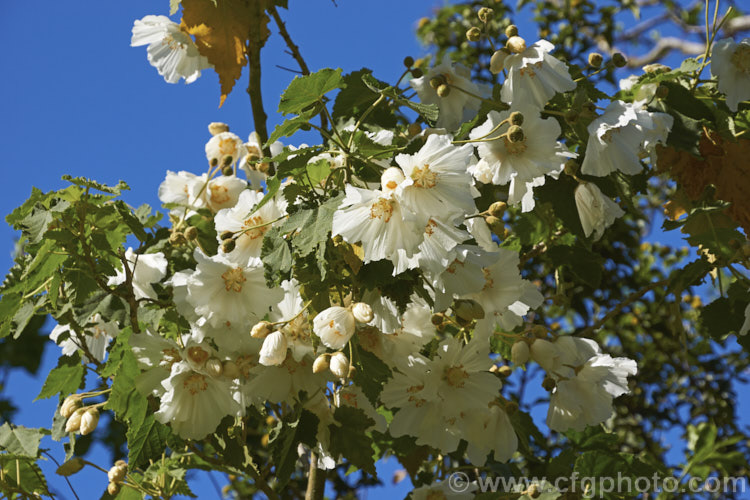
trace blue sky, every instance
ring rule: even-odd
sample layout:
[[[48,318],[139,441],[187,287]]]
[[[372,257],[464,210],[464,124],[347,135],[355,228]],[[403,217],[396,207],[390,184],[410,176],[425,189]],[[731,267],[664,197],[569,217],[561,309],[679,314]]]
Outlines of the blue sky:
[[[4,48],[4,74],[0,82],[2,169],[4,180],[0,185],[0,213],[4,216],[28,197],[32,185],[46,191],[63,187],[62,174],[90,177],[109,184],[123,179],[133,188],[123,198],[135,207],[145,202],[158,207],[157,189],[167,169],[200,172],[205,168],[204,146],[209,136],[206,125],[213,121],[225,122],[242,138],[253,130],[245,73],[222,108],[218,108],[219,89],[217,76],[209,70],[192,85],[168,85],[147,62],[145,47],[129,47],[132,22],[149,14],[168,14],[168,0],[129,0],[125,2],[78,0],[71,2],[31,2],[9,1],[0,3],[0,42]],[[403,69],[401,62],[407,54],[416,58],[427,53],[414,36],[417,19],[429,15],[436,0],[338,0],[337,8],[330,0],[290,0],[291,12],[281,11],[289,30],[311,69],[340,66],[346,72],[368,67],[382,80],[395,81]],[[52,344],[46,351],[40,377],[32,378],[19,371],[10,376],[10,390],[21,409],[16,422],[28,426],[49,426],[55,405],[51,399],[30,405],[50,367],[54,366],[59,352]],[[263,90],[270,129],[281,120],[275,112],[279,96],[294,75],[274,65],[296,67],[271,23],[272,36],[263,52]],[[82,499],[97,496],[106,486],[106,480],[100,472],[85,472],[70,478]],[[0,224],[0,271],[9,269],[15,234],[4,222]],[[64,498],[73,497],[52,467],[44,467],[54,489]],[[393,490],[371,492],[369,498],[402,498],[409,489],[406,483]],[[194,487],[203,499],[216,497],[214,487],[204,479]],[[390,473],[398,467],[393,459],[380,469],[384,483],[390,486]],[[59,444],[45,441],[60,458]]]

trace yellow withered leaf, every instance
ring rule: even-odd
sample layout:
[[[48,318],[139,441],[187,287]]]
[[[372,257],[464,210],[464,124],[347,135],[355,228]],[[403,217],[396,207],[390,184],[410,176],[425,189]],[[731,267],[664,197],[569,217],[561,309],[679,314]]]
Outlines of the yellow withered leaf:
[[[270,33],[267,26],[269,19],[265,11],[267,0],[182,0],[183,17],[181,22],[183,29],[194,36],[199,52],[206,57],[213,66],[219,77],[221,88],[220,107],[241,75],[243,67],[248,64],[248,46],[256,46],[258,49],[264,45]]]

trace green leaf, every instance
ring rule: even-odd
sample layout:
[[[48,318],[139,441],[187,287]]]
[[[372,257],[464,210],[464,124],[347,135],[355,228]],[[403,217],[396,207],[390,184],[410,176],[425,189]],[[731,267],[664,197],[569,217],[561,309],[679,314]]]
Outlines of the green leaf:
[[[635,455],[626,453],[618,453],[610,451],[597,451],[586,451],[576,460],[574,470],[582,478],[610,478],[616,482],[619,477],[629,478],[633,481],[640,477],[646,477],[651,478],[657,471],[652,467],[639,460]],[[640,494],[635,487],[631,492],[625,491],[614,493],[615,489],[609,490],[607,482],[590,481],[589,486],[593,489],[589,492],[597,498],[635,498]],[[617,477],[613,477],[613,473],[617,473]]]
[[[62,179],[80,187],[94,189],[99,191],[117,196],[121,194],[122,191],[126,190],[130,190],[128,184],[121,180],[114,186],[108,186],[86,178],[80,177],[73,177],[69,175],[63,175]]]
[[[334,415],[336,422],[329,425],[330,439],[329,449],[334,458],[343,455],[350,464],[373,476],[377,476],[372,451],[372,439],[365,431],[375,423],[372,419],[366,416],[363,410],[349,406],[343,406],[336,409]]]
[[[155,459],[161,456],[167,444],[167,441],[171,434],[170,428],[156,420],[152,413],[144,418],[139,425],[131,425],[128,429],[127,433],[128,453],[128,462],[131,467],[137,467],[148,463],[149,459]]]
[[[13,489],[25,492],[20,498],[30,498],[33,496],[43,495],[50,496],[46,480],[40,468],[33,459],[0,454],[0,466],[2,470],[4,478],[4,483],[0,483],[0,491],[3,491],[6,486]]]
[[[265,269],[265,274],[267,281],[272,282],[281,281],[281,276],[287,274],[293,265],[292,256],[288,241],[282,237],[281,227],[273,227],[264,235],[262,247],[261,256]]]
[[[578,280],[595,289],[599,288],[602,277],[602,267],[604,259],[599,255],[579,246],[556,246],[548,249],[547,254],[556,267],[564,267],[570,270],[571,272]]]
[[[80,355],[77,353],[72,356],[60,356],[57,367],[51,370],[43,386],[41,391],[34,401],[41,399],[45,399],[59,394],[66,396],[77,391],[83,383],[85,374],[85,368],[81,363]]]
[[[298,212],[292,215],[284,225],[286,229],[297,228],[300,230],[294,236],[292,240],[292,244],[296,254],[300,256],[304,256],[310,253],[320,245],[326,242],[331,231],[333,215],[341,203],[344,197],[344,193],[339,193],[338,195],[330,199],[315,209]]]
[[[340,91],[336,97],[332,111],[333,120],[352,118],[358,118],[379,98],[378,94],[372,92],[371,88],[366,85],[362,79],[363,75],[371,75],[372,70],[365,68],[351,73],[343,77],[346,87]],[[378,106],[372,110],[367,117],[366,122],[376,124],[383,127],[395,127],[397,121],[392,111],[385,106]],[[378,87],[384,88],[388,85],[373,78],[378,83]]]
[[[274,142],[283,137],[287,137],[291,136],[310,122],[313,117],[320,113],[323,105],[319,104],[303,112],[298,116],[287,120],[276,126],[268,140],[269,144]]]
[[[356,370],[353,378],[356,385],[360,387],[365,395],[376,408],[378,399],[384,384],[391,378],[392,374],[391,369],[375,355],[365,350],[358,346],[355,361]]]
[[[298,458],[297,451],[297,445],[301,442],[311,447],[316,446],[316,436],[319,420],[317,416],[306,410],[302,410],[298,418],[293,421],[279,422],[271,441],[272,447],[271,451],[276,468],[275,476],[280,486],[285,486],[295,469],[295,465]]]
[[[135,380],[140,373],[136,359],[130,350],[124,350],[120,361],[117,366],[109,398],[104,408],[114,411],[118,419],[124,422],[128,422],[133,429],[140,426],[146,416],[148,404],[147,398],[140,393],[136,388]]]
[[[39,452],[39,445],[43,436],[49,434],[48,429],[40,429],[28,428],[21,426],[13,426],[6,421],[0,428],[0,449],[17,456],[36,458]]]
[[[398,106],[406,106],[420,114],[429,122],[434,122],[438,119],[439,113],[439,109],[437,105],[433,104],[425,104],[413,102],[403,97],[395,87],[389,86],[384,86],[383,82],[375,79],[371,74],[367,73],[362,75],[362,80],[368,88],[374,92],[381,94],[392,99]]]
[[[295,77],[282,95],[278,110],[282,114],[294,113],[299,114],[307,107],[317,102],[321,102],[324,95],[334,89],[341,88],[345,86],[342,76],[342,70],[325,68],[309,75]]]

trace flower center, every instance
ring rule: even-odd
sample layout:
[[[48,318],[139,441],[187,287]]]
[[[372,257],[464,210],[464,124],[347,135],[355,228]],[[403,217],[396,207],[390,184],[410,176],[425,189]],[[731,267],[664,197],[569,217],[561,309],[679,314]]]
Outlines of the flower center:
[[[210,185],[211,198],[212,202],[220,205],[230,201],[231,198],[226,187],[215,184]]]
[[[233,156],[236,148],[236,143],[234,139],[230,137],[231,138],[226,138],[221,140],[219,144],[219,150],[222,156]]]
[[[257,366],[250,355],[244,355],[237,357],[235,363],[241,375],[244,379],[248,379],[250,376],[250,370],[256,366]]]
[[[378,218],[382,220],[387,223],[389,222],[392,216],[393,212],[393,208],[392,201],[384,198],[380,198],[379,200],[374,203],[371,207],[370,216],[371,219]]]
[[[204,376],[200,374],[193,374],[186,378],[184,382],[183,381],[183,386],[191,395],[195,395],[206,390],[208,385]]]
[[[209,357],[209,353],[200,347],[195,346],[188,348],[188,358],[195,363],[201,366]]]
[[[167,348],[162,350],[162,359],[159,365],[164,367],[170,371],[172,366],[175,362],[181,361],[181,356],[178,350],[174,348]]]
[[[427,236],[431,236],[434,234],[437,223],[432,219],[430,219],[427,224],[425,228],[425,233]]]
[[[447,496],[441,491],[432,491],[428,493],[428,494],[425,498],[425,500],[447,500]]]
[[[163,38],[162,43],[167,46],[168,46],[170,50],[178,50],[184,48],[184,44],[176,40],[173,36],[168,34]]]
[[[238,267],[237,268],[231,269],[223,273],[221,276],[224,281],[226,291],[230,291],[241,292],[242,290],[243,284],[246,280],[242,268]]]
[[[527,147],[525,137],[523,140],[515,142],[511,142],[507,137],[503,137],[504,143],[505,148],[508,155],[515,156],[521,155],[523,153],[527,150]]]
[[[261,227],[256,226],[261,226],[264,222],[262,216],[256,216],[248,218],[244,222],[243,228],[244,230],[244,234],[248,236],[252,239],[256,239],[263,236],[270,226],[266,225]]]
[[[485,280],[485,284],[482,290],[483,292],[492,288],[494,284],[494,280],[492,279],[492,275],[490,271],[488,269],[484,268],[482,270]]]
[[[613,140],[613,135],[620,132],[620,128],[611,128],[605,131],[605,133],[601,135],[600,139],[605,142],[610,144]]]
[[[463,365],[446,368],[443,374],[443,379],[450,385],[457,388],[463,388],[465,381],[469,376],[467,372],[463,369]]]
[[[430,165],[426,164],[421,168],[414,166],[411,176],[415,186],[422,188],[431,188],[435,187],[437,181],[438,175],[436,172],[430,170]]]
[[[731,57],[731,61],[734,66],[742,72],[750,76],[750,46],[743,44],[741,44],[734,52]]]

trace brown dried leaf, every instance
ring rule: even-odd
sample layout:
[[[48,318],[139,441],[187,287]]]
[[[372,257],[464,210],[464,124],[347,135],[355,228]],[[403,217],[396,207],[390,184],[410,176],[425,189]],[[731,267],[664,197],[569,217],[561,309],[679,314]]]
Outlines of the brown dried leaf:
[[[270,33],[267,27],[269,19],[265,11],[268,0],[206,0],[182,0],[183,17],[182,26],[189,33],[194,36],[199,52],[207,58],[219,76],[221,88],[220,107],[241,75],[242,69],[247,63],[248,43],[259,43],[262,48]]]
[[[679,151],[669,147],[661,147],[657,148],[659,170],[670,174],[679,184],[689,199],[695,201],[702,197],[707,186],[714,185],[716,189],[715,198],[729,202],[731,206],[727,209],[727,214],[747,232],[750,232],[750,140],[743,139],[735,140],[727,140],[715,133],[704,131],[699,144],[700,157],[696,157],[685,151]],[[678,204],[680,200],[673,200]]]

